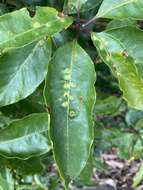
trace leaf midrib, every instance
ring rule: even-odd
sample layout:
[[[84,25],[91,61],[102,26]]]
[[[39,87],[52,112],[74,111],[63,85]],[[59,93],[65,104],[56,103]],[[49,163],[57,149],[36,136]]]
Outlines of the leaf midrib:
[[[70,159],[69,158],[70,154],[69,156],[70,150],[68,149],[70,149],[69,134],[69,119],[70,105],[70,96],[71,90],[72,76],[73,67],[75,55],[75,48],[76,42],[72,42],[71,56],[70,67],[70,76],[69,85],[70,87],[68,91],[68,98],[67,102],[68,100],[67,115],[67,128],[66,132],[67,144],[66,148],[67,150],[67,172],[69,171],[68,166],[70,165],[68,164]]]

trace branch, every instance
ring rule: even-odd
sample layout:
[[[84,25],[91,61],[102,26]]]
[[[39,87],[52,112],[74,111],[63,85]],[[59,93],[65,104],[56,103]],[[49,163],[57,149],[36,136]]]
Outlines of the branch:
[[[94,17],[84,24],[82,24],[82,26],[83,28],[96,21],[96,16]]]

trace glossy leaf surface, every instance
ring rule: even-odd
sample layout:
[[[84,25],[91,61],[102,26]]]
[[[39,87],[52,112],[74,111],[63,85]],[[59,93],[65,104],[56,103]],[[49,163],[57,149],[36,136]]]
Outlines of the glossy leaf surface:
[[[122,46],[129,56],[135,59],[135,64],[141,68],[141,65],[143,65],[143,56],[142,52],[143,44],[143,31],[136,27],[136,25],[134,26],[122,26],[117,28],[117,26],[115,29],[107,30],[106,33],[110,35],[118,41]]]
[[[132,35],[133,33],[128,31],[128,36],[130,36],[130,38],[128,38],[124,41],[120,41],[120,37],[124,38],[124,32],[117,36],[120,36],[118,40],[114,35],[114,32],[109,30],[110,31],[94,34],[96,33],[93,33],[92,38],[94,43],[97,48],[100,55],[103,60],[111,69],[113,73],[117,78],[119,81],[120,87],[123,92],[123,96],[127,101],[129,105],[129,106],[133,107],[137,109],[143,110],[143,83],[142,79],[141,68],[139,71],[137,66],[139,63],[139,54],[135,52],[134,53],[130,53],[133,52],[135,47],[134,46],[131,42],[130,39],[132,38],[133,41]],[[132,46],[128,46],[130,45],[132,44]],[[119,29],[116,30],[120,30],[120,27]],[[137,49],[137,44],[136,47]]]
[[[58,13],[55,9],[46,7],[38,7],[35,16],[31,18],[29,15],[28,11],[25,9],[23,9],[6,14],[0,17],[0,51],[2,52],[9,48],[22,46],[29,43],[42,38],[45,36],[50,36],[57,32],[58,32],[66,28],[72,23],[72,19],[68,17],[60,17],[59,18]]]
[[[50,107],[51,113],[51,127],[50,132],[54,150],[55,159],[59,169],[62,177],[66,180],[70,178],[74,179],[79,175],[85,166],[88,159],[91,147],[93,140],[93,126],[92,115],[93,107],[95,100],[95,91],[94,87],[95,77],[94,67],[92,62],[90,58],[82,48],[75,41],[71,43],[68,43],[57,50],[55,54],[49,67],[49,71],[47,79],[45,91],[45,95],[47,103]]]
[[[103,0],[103,2],[98,12],[97,17],[101,17],[113,19],[123,19],[130,18],[134,19],[139,20],[143,19],[143,1],[141,0]]]
[[[17,102],[20,100],[25,98],[33,92],[45,78],[48,68],[48,63],[51,57],[51,41],[50,41],[40,40],[42,41],[32,43],[21,48],[12,49],[0,57],[0,78],[3,80],[0,80],[0,106],[3,106]]]
[[[32,114],[22,119],[13,121],[9,126],[4,129],[0,131],[0,154],[7,157],[18,158],[25,159],[31,157],[31,156],[40,155],[49,151],[50,149],[50,143],[48,137],[48,130],[50,119],[49,120],[49,115],[46,113],[42,113],[40,114]]]

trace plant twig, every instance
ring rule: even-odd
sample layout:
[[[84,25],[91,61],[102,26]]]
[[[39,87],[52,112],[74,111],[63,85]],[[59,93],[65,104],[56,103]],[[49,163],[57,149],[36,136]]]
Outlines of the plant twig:
[[[83,28],[96,21],[96,16],[94,17],[88,21],[84,24],[82,24],[82,26]]]
[[[80,28],[80,23],[79,25],[80,17],[80,0],[78,0],[77,14],[77,28],[81,29]],[[76,37],[78,40],[79,36],[79,32],[80,32],[79,30]]]

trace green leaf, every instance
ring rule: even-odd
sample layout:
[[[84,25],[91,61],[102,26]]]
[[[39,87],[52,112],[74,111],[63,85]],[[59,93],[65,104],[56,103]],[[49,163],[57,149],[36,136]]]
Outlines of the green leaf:
[[[13,121],[8,127],[0,131],[0,155],[7,157],[14,158],[26,159],[30,157],[43,154],[49,151],[50,149],[50,145],[48,136],[49,116],[47,113],[41,113],[37,114],[32,114],[21,119]]]
[[[65,44],[66,43],[75,39],[75,33],[74,35],[73,31],[69,31],[68,30],[58,33],[55,34],[52,39],[53,39],[53,41],[55,48],[57,48]]]
[[[143,19],[143,13],[142,9],[143,5],[143,1],[141,0],[103,0],[103,2],[96,16],[98,18],[100,17],[114,19],[123,19],[130,18],[134,19],[139,20]]]
[[[121,98],[113,96],[110,96],[104,99],[98,100],[97,98],[97,103],[95,104],[94,111],[95,114],[114,114],[118,111],[122,101],[121,102]]]
[[[45,96],[47,104],[50,106],[51,114],[51,125],[50,132],[54,150],[55,159],[59,169],[62,178],[68,180],[69,178],[74,179],[79,175],[85,166],[88,159],[92,143],[93,143],[93,122],[92,113],[95,100],[95,91],[94,87],[95,79],[95,73],[93,63],[92,61],[85,51],[74,41],[63,46],[56,51],[52,60],[49,66],[49,71],[46,84],[45,91]]]
[[[0,16],[4,14],[8,11],[7,8],[7,6],[2,3],[0,3]]]
[[[86,165],[82,171],[80,175],[77,179],[77,182],[81,184],[91,185],[93,183],[91,179],[92,179],[93,171],[93,151],[91,151],[89,158],[86,164]]]
[[[46,0],[6,0],[6,1],[8,4],[16,6],[17,8],[25,6],[30,6],[39,5],[39,6],[48,1]]]
[[[124,43],[118,39],[109,31],[105,32],[103,32],[95,34],[94,32],[92,35],[92,39],[101,57],[105,63],[109,66],[113,73],[119,81],[119,83],[120,87],[123,92],[123,97],[128,103],[131,107],[141,110],[143,110],[143,83],[141,71],[138,70],[137,65],[139,65],[139,61],[141,59],[136,57],[140,55],[139,53],[128,54],[128,48],[126,53],[126,46],[127,46],[131,45],[129,40],[131,38],[132,32],[128,31],[128,36],[131,36],[128,40],[128,37],[125,43],[128,42],[128,45],[124,46]],[[133,52],[134,47],[129,47],[131,53],[132,50]],[[122,37],[123,35],[125,33],[122,33]]]
[[[138,28],[135,26],[131,26],[123,27],[123,26],[111,30],[107,30],[106,33],[109,36],[116,41],[117,44],[118,42],[127,53],[129,56],[135,59],[135,63],[138,68],[139,66],[139,72],[143,72],[143,56],[142,52],[143,44],[143,31]],[[113,42],[114,41],[110,42],[113,43]]]
[[[137,140],[138,141],[134,142],[134,145],[131,159],[138,159],[142,158],[143,154],[143,135],[140,134],[142,133],[140,133],[137,138]]]
[[[4,166],[0,166],[0,190],[14,190],[14,180],[12,174],[8,168],[7,168],[3,165]]]
[[[135,127],[134,125],[135,129],[140,130],[142,130],[143,128],[143,118],[141,118],[141,119],[137,121]]]
[[[35,16],[31,18],[28,13],[27,9],[23,9],[10,13],[4,15],[0,17],[0,51],[1,53],[9,48],[22,46],[29,43],[42,38],[45,36],[50,36],[57,32],[58,32],[66,28],[72,23],[72,19],[71,18],[66,16],[64,17],[60,17],[59,18],[58,13],[55,9],[47,7],[38,7]]]
[[[130,129],[131,132],[124,132],[116,133],[114,138],[111,139],[113,147],[117,147],[118,152],[118,156],[123,159],[132,159],[130,160],[140,159],[143,155],[143,136],[139,130],[140,129],[142,128],[142,124],[140,123],[138,123],[135,127]],[[136,131],[137,131],[137,133],[133,132]]]
[[[141,163],[140,167],[137,173],[136,174],[133,179],[133,186],[134,188],[140,184],[143,179],[143,163]]]
[[[13,184],[9,184],[6,180],[7,179],[4,179],[0,174],[0,190],[14,190],[12,187]]]
[[[14,170],[16,170],[17,174],[22,175],[34,175],[38,173],[42,172],[43,168],[43,166],[39,157],[33,157],[26,160],[14,159],[8,159],[7,161],[7,165]]]
[[[137,22],[138,21],[129,19],[126,19],[122,20],[113,20],[110,22],[108,24],[106,28],[106,30],[110,30],[117,29],[119,30],[120,27],[122,31],[122,28],[126,28],[125,27],[127,28],[130,27],[130,26],[135,28],[137,26]]]
[[[134,61],[131,59],[124,59],[122,56],[118,55],[114,55],[112,60],[115,64],[117,69],[116,71],[117,77],[118,78],[120,87],[123,92],[123,98],[127,101],[129,106],[140,110],[143,110],[143,83],[142,78],[139,74],[136,67],[135,66]]]
[[[135,147],[134,146],[136,145],[138,138],[138,136],[131,133],[126,133],[121,132],[120,134],[116,135],[116,138],[112,139],[111,139],[114,146],[116,146],[118,150],[118,154],[120,158],[127,159],[132,159],[136,157],[136,150],[134,150]]]
[[[134,127],[135,125],[138,121],[139,120],[142,118],[143,118],[143,111],[138,110],[134,109],[130,109],[126,114],[125,118],[126,122],[128,125],[129,126],[130,126]]]
[[[71,14],[76,13],[79,11],[82,12],[89,11],[90,9],[94,9],[100,4],[102,0],[65,0],[64,11]]]
[[[100,157],[99,159],[98,157],[94,159],[93,162],[93,166],[97,171],[104,172],[106,173],[110,171],[110,167],[108,165],[107,166],[105,162],[104,164],[104,162]]]
[[[14,190],[14,184],[8,183],[6,179],[4,179],[0,174],[0,190]]]
[[[0,129],[1,129],[7,126],[11,121],[11,119],[3,114],[3,113],[0,112]]]
[[[51,41],[49,40],[42,40],[25,46],[21,48],[17,48],[9,50],[9,51],[1,56],[0,57],[0,79],[1,77],[0,86],[0,107],[14,103],[19,101],[20,100],[25,98],[35,91],[35,90],[44,79],[46,75],[48,68],[48,63],[51,57]]]

